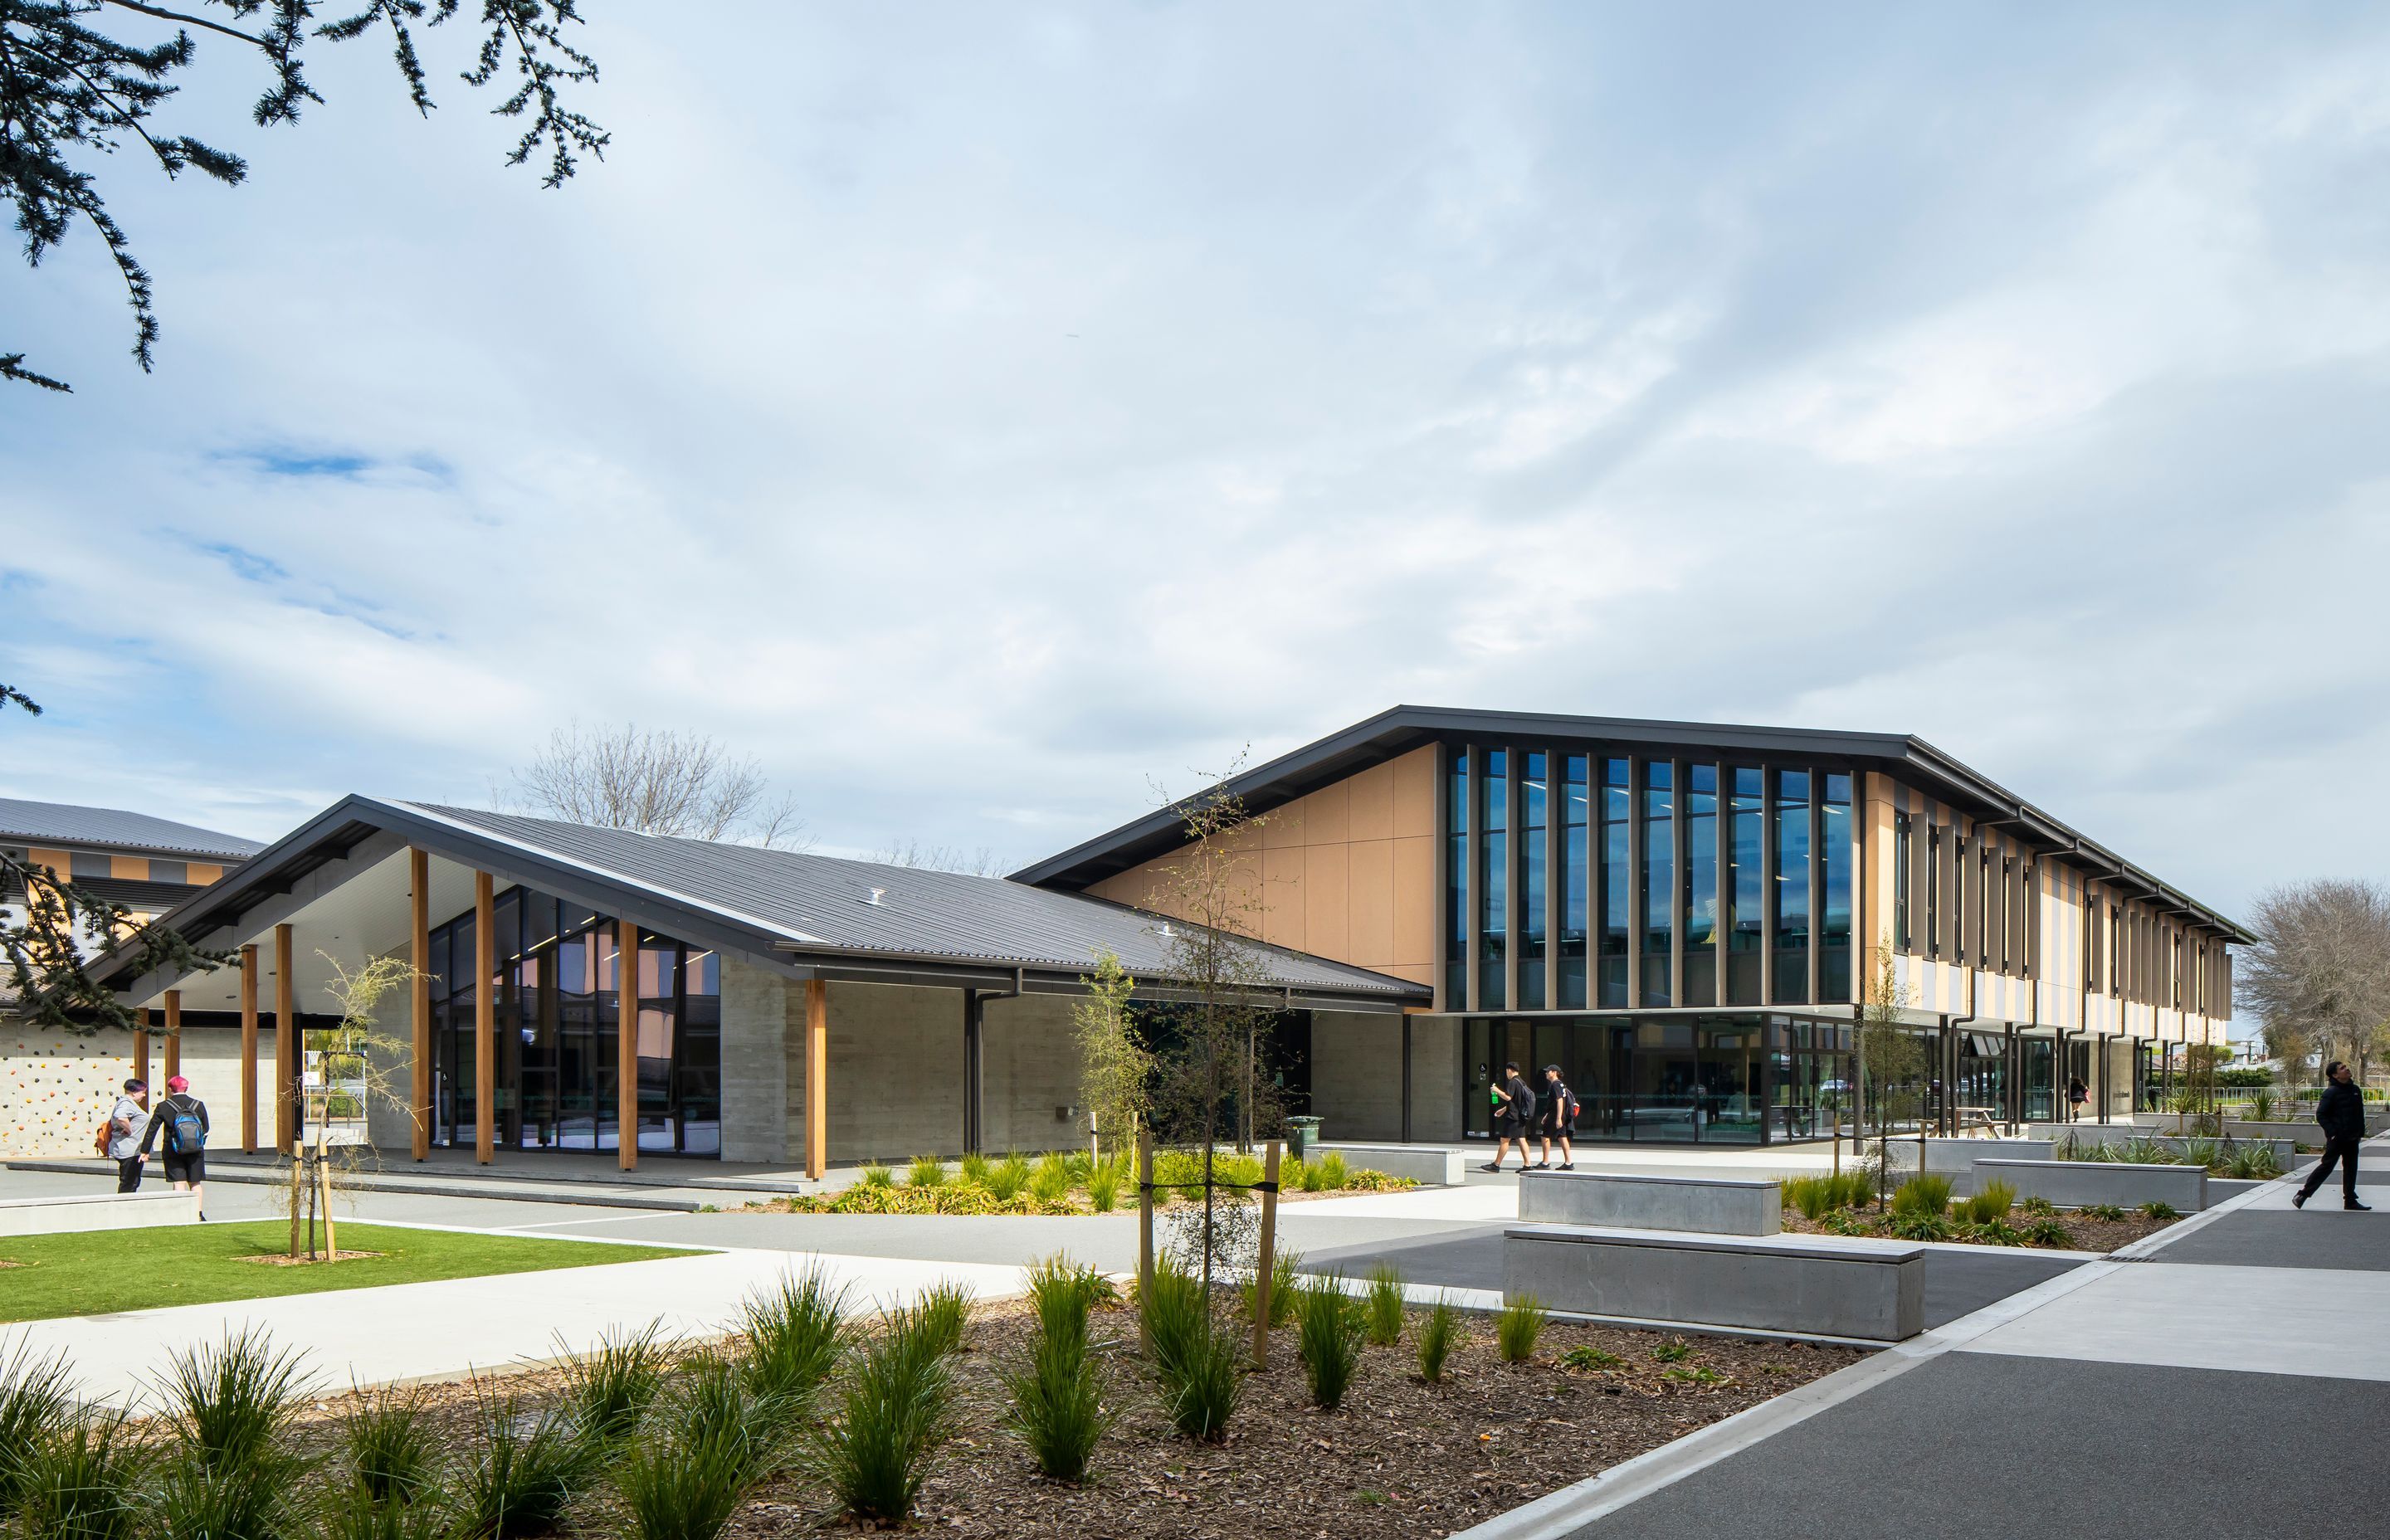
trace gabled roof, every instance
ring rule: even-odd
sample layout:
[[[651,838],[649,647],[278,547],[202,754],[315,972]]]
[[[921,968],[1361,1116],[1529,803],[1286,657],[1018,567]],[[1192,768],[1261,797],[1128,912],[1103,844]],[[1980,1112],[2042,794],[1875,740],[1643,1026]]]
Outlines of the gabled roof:
[[[1280,756],[1231,779],[1227,786],[1252,812],[1265,812],[1345,776],[1437,741],[1613,744],[1638,747],[1683,746],[1752,757],[1797,756],[1817,764],[1881,770],[2080,866],[2097,879],[2121,883],[2238,943],[2254,940],[2240,924],[2171,888],[1917,736],[1401,705]],[[1012,874],[1016,881],[1075,892],[1177,848],[1184,841],[1184,802],[1155,811]]]
[[[1099,949],[1111,949],[1140,981],[1160,977],[1167,959],[1164,923],[1161,918],[1100,900],[988,878],[595,827],[486,811],[350,796],[163,918],[197,943],[212,932],[244,929],[243,914],[276,904],[360,851],[376,862],[407,844],[699,943],[726,945],[829,976],[963,986],[1073,989]],[[1268,988],[1285,992],[1291,1003],[1384,1009],[1428,1000],[1426,986],[1279,947],[1251,943]],[[121,989],[134,981],[101,973]]]
[[[260,842],[132,811],[0,798],[0,839],[50,845],[104,849],[122,853],[205,857],[214,861],[238,861],[264,848]]]

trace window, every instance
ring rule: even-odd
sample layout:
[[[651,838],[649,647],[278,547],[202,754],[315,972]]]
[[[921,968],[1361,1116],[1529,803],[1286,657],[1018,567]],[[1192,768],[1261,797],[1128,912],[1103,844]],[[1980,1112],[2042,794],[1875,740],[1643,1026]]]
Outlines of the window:
[[[1818,1001],[1846,1003],[1852,998],[1853,848],[1851,834],[1852,777],[1846,774],[1828,774],[1823,777],[1824,794],[1820,811],[1820,839],[1819,880],[1822,887]]]
[[[1631,940],[1630,791],[1628,761],[1622,759],[1604,759],[1601,795],[1602,841],[1600,907],[1602,918],[1600,963],[1600,1006],[1606,1008],[1628,1007],[1628,967]]]
[[[1945,837],[1942,826],[1935,824],[1929,828],[1925,905],[1926,955],[1937,957],[1943,951],[1943,928],[1942,923],[1944,852]]]
[[[1672,1004],[1673,910],[1676,893],[1675,798],[1673,765],[1665,761],[1645,761],[1643,772],[1643,840],[1641,886],[1644,928],[1639,993],[1641,1005],[1664,1007]]]
[[[1977,940],[1976,967],[1989,969],[1996,966],[1998,943],[1996,934],[2003,906],[1996,889],[1998,875],[1994,852],[1988,842],[1978,840],[1978,869],[1974,892],[1974,918]]]
[[[1548,756],[1542,752],[1526,753],[1522,787],[1520,867],[1522,873],[1521,915],[1517,1000],[1518,1009],[1542,1009],[1546,1004],[1545,974],[1548,952]]]
[[[1509,818],[1508,751],[1491,750],[1484,751],[1484,776],[1480,784],[1484,808],[1477,989],[1473,1000],[1474,1009],[1506,1008],[1505,967],[1507,953],[1509,911]]]
[[[108,879],[113,874],[112,858],[104,853],[74,851],[69,853],[70,879],[77,881],[92,879]]]
[[[1810,775],[1804,771],[1778,770],[1774,772],[1774,817],[1776,868],[1773,884],[1774,1003],[1805,1003],[1809,996],[1808,968],[1811,908],[1810,881],[1811,831]]]
[[[1911,815],[1904,811],[1895,811],[1894,815],[1893,885],[1893,945],[1902,953],[1913,952],[1910,910],[1910,887],[1913,872]]]
[[[1587,973],[1588,926],[1588,761],[1586,755],[1570,755],[1564,759],[1563,825],[1560,879],[1561,918],[1558,1007],[1581,1009],[1587,1004]]]
[[[2087,993],[2095,992],[2100,986],[2101,945],[2101,935],[2098,922],[2099,905],[2096,896],[2090,893],[2087,883],[2082,901],[2081,947],[2083,959],[2082,985]]]
[[[1679,1005],[1706,1006],[1717,1004],[1718,876],[1718,767],[1711,764],[1688,766],[1686,793],[1683,923],[1685,927],[1684,961],[1684,996]]]
[[[1952,963],[1961,967],[1967,965],[1970,909],[1967,879],[1970,867],[1968,843],[1964,836],[1957,833],[1954,826],[1950,841],[1951,860],[1949,893],[1951,933],[1949,949]]]
[[[152,858],[148,864],[149,881],[161,883],[188,884],[187,863]]]
[[[1731,771],[1728,857],[1731,868],[1728,894],[1728,1001],[1733,1004],[1763,1004],[1762,955],[1765,941],[1767,878],[1764,824],[1764,772],[1756,767],[1736,767]]]
[[[1469,865],[1470,754],[1464,750],[1454,752],[1448,788],[1447,853],[1446,1010],[1459,1011],[1467,1007]]]

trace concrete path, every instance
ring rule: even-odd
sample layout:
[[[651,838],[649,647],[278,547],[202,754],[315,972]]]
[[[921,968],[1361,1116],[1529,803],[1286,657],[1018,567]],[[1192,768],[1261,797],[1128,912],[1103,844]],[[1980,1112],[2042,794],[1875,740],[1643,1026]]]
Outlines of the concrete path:
[[[2104,1260],[2088,1263],[1841,1372],[1466,1533],[1465,1540],[1672,1540],[1689,1534],[1834,1534],[1838,1540],[2011,1540],[2021,1528],[2058,1526],[2075,1534],[2252,1534],[2276,1540],[2369,1540],[2384,1533],[2390,1482],[2380,1442],[2390,1414],[2390,1138],[2366,1144],[2368,1201],[2384,1200],[2384,1213],[2342,1213],[2335,1183],[2303,1213],[2290,1209],[2297,1176],[2268,1184]]]

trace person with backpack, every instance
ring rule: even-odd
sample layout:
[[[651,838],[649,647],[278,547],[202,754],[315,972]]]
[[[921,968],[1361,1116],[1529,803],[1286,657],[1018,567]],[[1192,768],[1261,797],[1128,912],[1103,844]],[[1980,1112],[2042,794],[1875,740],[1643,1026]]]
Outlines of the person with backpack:
[[[1542,1094],[1540,1126],[1541,1156],[1535,1169],[1553,1169],[1551,1160],[1552,1145],[1555,1140],[1561,1146],[1561,1161],[1557,1170],[1574,1170],[1572,1144],[1580,1106],[1574,1092],[1563,1082],[1560,1066],[1552,1063],[1543,1070],[1545,1084]]]
[[[1494,1161],[1483,1168],[1489,1172],[1500,1172],[1510,1143],[1516,1139],[1521,1156],[1521,1171],[1528,1169],[1528,1144],[1536,1124],[1536,1097],[1521,1073],[1520,1066],[1513,1060],[1505,1064],[1506,1081],[1495,1093],[1498,1099],[1497,1149]]]
[[[187,1078],[178,1074],[167,1080],[168,1094],[149,1120],[139,1148],[145,1160],[151,1146],[163,1134],[163,1171],[175,1190],[192,1191],[199,1220],[204,1221],[205,1145],[210,1124],[205,1103],[189,1094]]]
[[[2302,1209],[2337,1165],[2340,1173],[2345,1210],[2364,1212],[2371,1208],[2358,1199],[2357,1177],[2359,1147],[2364,1137],[2363,1097],[2345,1061],[2333,1060],[2326,1067],[2328,1084],[2318,1102],[2315,1116],[2324,1136],[2324,1152],[2294,1199],[2294,1207]]]
[[[146,1155],[142,1151],[140,1132],[150,1117],[148,1104],[148,1087],[140,1078],[125,1080],[120,1097],[97,1133],[96,1142],[101,1155],[117,1162],[120,1194],[138,1191]]]

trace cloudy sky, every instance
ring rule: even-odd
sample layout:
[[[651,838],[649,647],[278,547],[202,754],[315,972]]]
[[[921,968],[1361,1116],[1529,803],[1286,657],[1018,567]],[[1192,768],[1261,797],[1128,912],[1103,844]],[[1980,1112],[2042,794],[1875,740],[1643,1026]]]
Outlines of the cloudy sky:
[[[322,52],[323,106],[294,131],[249,128],[250,63],[218,46],[167,122],[250,155],[249,186],[167,185],[129,154],[105,168],[113,206],[156,274],[165,328],[152,377],[125,363],[129,323],[93,240],[0,274],[1,341],[78,389],[0,395],[0,674],[51,708],[0,730],[0,793],[134,807],[268,839],[349,789],[477,802],[558,724],[632,721],[716,734],[799,793],[823,849],[916,839],[1030,860],[1110,826],[1250,747],[1264,758],[1399,701],[1915,732],[2219,906],[2297,875],[2390,875],[2390,828],[2375,815],[2390,751],[2390,15],[2360,7],[1358,6],[634,6],[597,0],[586,33],[612,149],[559,193],[501,163],[509,130],[454,83],[429,123],[406,111],[379,44]]]

